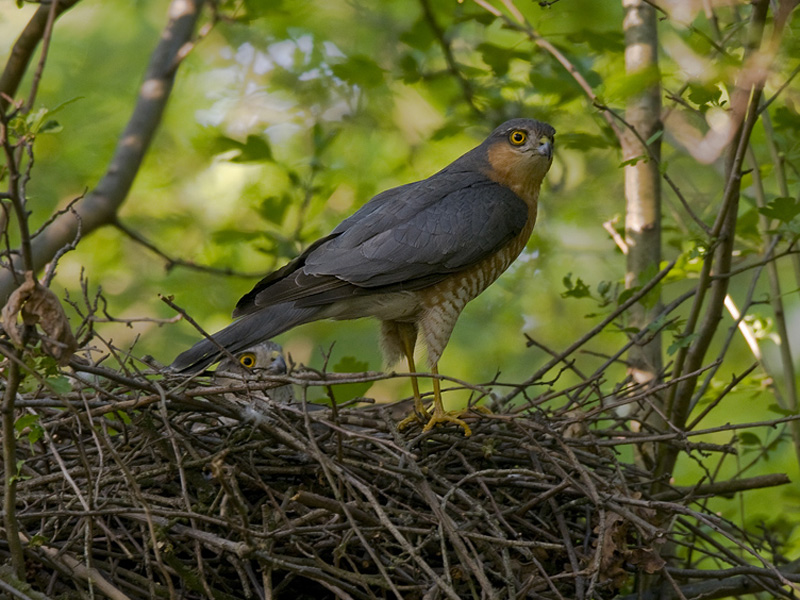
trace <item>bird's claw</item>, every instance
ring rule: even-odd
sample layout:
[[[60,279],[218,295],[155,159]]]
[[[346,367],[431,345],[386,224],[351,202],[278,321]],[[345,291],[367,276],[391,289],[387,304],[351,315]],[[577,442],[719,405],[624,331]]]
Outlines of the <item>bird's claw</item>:
[[[408,416],[398,423],[397,427],[399,431],[403,431],[410,425],[415,422],[423,423],[432,417],[423,407],[420,412],[416,407]]]
[[[458,417],[470,411],[461,410],[448,412],[434,408],[432,415],[423,410],[422,414],[416,411],[413,412],[398,424],[398,430],[402,431],[415,422],[424,423],[422,431],[426,432],[438,425],[448,423],[452,423],[463,428],[465,437],[469,437],[472,432],[470,427],[464,420]],[[471,407],[483,413],[490,413],[489,410],[483,407]]]
[[[438,411],[435,410],[433,414],[423,428],[423,433],[430,430],[437,425],[445,423],[452,423],[464,428],[464,437],[468,437],[472,434],[471,429],[464,420],[460,419],[459,416],[464,414],[469,411],[454,411],[450,412]]]

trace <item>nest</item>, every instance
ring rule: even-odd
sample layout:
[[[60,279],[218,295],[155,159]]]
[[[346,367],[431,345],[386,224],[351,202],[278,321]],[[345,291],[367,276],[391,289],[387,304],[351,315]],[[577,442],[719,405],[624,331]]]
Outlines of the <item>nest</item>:
[[[40,431],[40,439],[18,445],[23,462],[17,491],[21,529],[41,563],[28,560],[34,588],[56,595],[91,585],[110,597],[321,598],[545,598],[610,597],[628,581],[630,564],[653,565],[659,560],[650,545],[656,537],[655,513],[640,501],[647,480],[631,466],[620,463],[612,451],[584,437],[574,415],[557,417],[538,412],[466,416],[474,431],[468,438],[457,425],[423,433],[418,426],[398,433],[391,407],[377,406],[315,410],[303,401],[283,405],[264,399],[265,391],[233,391],[181,379],[131,377],[94,367],[94,380],[73,380],[73,391],[56,398],[29,397],[18,403],[32,416],[26,436]],[[257,394],[262,409],[255,414],[249,394]],[[311,385],[314,377],[294,381]]]
[[[633,574],[653,573],[665,565],[657,553],[665,532],[660,526],[684,507],[647,499],[648,475],[620,460],[612,432],[590,431],[587,424],[601,415],[574,408],[545,410],[534,401],[521,408],[466,416],[474,432],[467,438],[457,425],[424,432],[417,425],[399,433],[392,405],[319,408],[300,399],[286,405],[265,399],[269,388],[292,381],[303,389],[384,375],[326,375],[307,372],[234,391],[200,380],[116,372],[96,367],[83,367],[83,377],[72,381],[72,391],[57,395],[43,387],[18,399],[17,408],[31,417],[20,426],[17,510],[31,589],[66,598],[91,588],[111,598],[609,598],[631,586]],[[262,408],[253,411],[254,394]]]

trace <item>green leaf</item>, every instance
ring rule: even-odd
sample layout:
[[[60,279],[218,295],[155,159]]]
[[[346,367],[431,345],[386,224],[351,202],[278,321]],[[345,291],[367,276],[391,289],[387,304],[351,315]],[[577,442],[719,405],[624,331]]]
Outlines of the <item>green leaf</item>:
[[[43,123],[39,130],[39,133],[58,133],[63,130],[63,126],[56,120],[50,119]]]
[[[570,42],[575,44],[586,43],[591,51],[601,54],[620,53],[624,51],[625,47],[624,35],[621,30],[617,30],[597,31],[587,28],[568,34],[566,37]]]
[[[645,145],[649,146],[650,144],[659,139],[663,136],[664,130],[660,129],[648,138]]]
[[[792,110],[785,106],[779,106],[775,111],[773,117],[773,125],[776,130],[796,131],[800,129],[800,115],[796,110]]]
[[[376,62],[364,55],[355,55],[350,57],[347,61],[332,66],[331,68],[334,75],[351,84],[366,88],[375,88],[384,84],[384,70],[378,66]]]
[[[419,63],[415,57],[410,52],[403,55],[398,62],[402,75],[403,82],[409,84],[418,82],[422,77],[422,75]]]
[[[15,422],[14,426],[18,436],[26,429],[31,427],[38,426],[39,416],[34,414],[24,414],[18,418]]]
[[[676,336],[673,339],[673,343],[668,347],[667,352],[668,355],[672,355],[680,349],[689,346],[698,336],[697,332],[687,335]]]
[[[737,217],[736,228],[736,235],[738,238],[745,239],[755,245],[761,243],[762,239],[762,234],[759,230],[759,218],[757,210],[748,210]]]
[[[60,395],[62,394],[66,394],[72,391],[72,385],[67,377],[59,374],[58,376],[46,378],[45,382],[53,392]]]
[[[755,434],[751,432],[742,432],[738,434],[739,441],[742,445],[757,446],[761,446],[761,439]]]
[[[505,76],[508,73],[510,61],[514,58],[523,58],[522,54],[512,48],[503,47],[488,43],[483,43],[478,45],[477,49],[481,54],[483,60],[492,70],[497,77]]]
[[[800,202],[790,197],[778,197],[771,201],[764,207],[757,209],[760,213],[770,218],[776,219],[784,223],[792,221],[800,212]]]
[[[768,411],[778,414],[782,416],[794,416],[798,413],[794,410],[788,409],[782,407],[776,403],[768,405]]]
[[[212,243],[223,245],[261,239],[266,235],[264,231],[246,231],[235,229],[220,229],[212,233],[211,237]]]
[[[621,162],[619,166],[621,167],[628,166],[632,166],[636,165],[640,161],[648,162],[650,158],[646,155],[640,155]]]
[[[626,302],[636,293],[641,289],[641,286],[633,286],[635,287],[628,288],[622,291],[619,295],[617,299],[617,305],[620,306]]]
[[[272,161],[273,157],[270,146],[266,138],[259,135],[249,135],[244,143],[225,136],[219,136],[216,141],[216,145],[221,149],[220,153],[233,150],[238,151],[230,161],[235,163],[262,162]]]
[[[75,97],[60,104],[51,109],[49,108],[42,108],[36,111],[27,115],[25,122],[29,131],[34,134],[43,133],[56,133],[62,129],[61,125],[56,121],[52,117],[69,105],[83,98],[81,97]]]
[[[702,107],[702,106],[712,104],[717,104],[722,94],[722,90],[716,86],[708,87],[700,85],[696,83],[689,83],[689,90],[688,99],[695,104]]]
[[[266,220],[277,225],[282,225],[287,211],[292,206],[292,198],[287,194],[280,196],[269,196],[259,203],[258,208],[258,213]]]
[[[417,50],[426,51],[435,40],[434,33],[426,19],[421,17],[414,22],[411,28],[402,33],[399,37],[400,41]]]
[[[653,67],[649,67],[632,74],[621,77],[609,78],[605,80],[605,88],[606,100],[616,102],[628,99],[638,95],[659,84],[660,80],[660,74],[657,68]]]
[[[579,278],[574,282],[572,280],[572,274],[570,273],[563,278],[562,282],[567,289],[561,295],[562,298],[582,298],[591,297],[591,292],[589,288],[583,280]]]

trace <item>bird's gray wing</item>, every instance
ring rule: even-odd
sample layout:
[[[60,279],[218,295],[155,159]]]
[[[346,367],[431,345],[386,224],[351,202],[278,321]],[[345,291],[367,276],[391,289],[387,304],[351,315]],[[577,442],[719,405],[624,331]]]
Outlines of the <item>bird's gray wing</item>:
[[[436,283],[452,273],[468,267],[493,254],[522,231],[528,219],[527,205],[510,190],[475,172],[455,172],[446,170],[428,179],[383,192],[338,226],[333,232],[280,271],[267,277],[239,302],[236,314],[246,314],[280,302],[297,302],[296,306],[317,306],[352,296],[392,289],[417,289]]]
[[[361,219],[348,224],[340,234],[319,247],[306,258],[303,273],[310,276],[331,276],[359,287],[374,288],[395,285],[447,274],[464,269],[493,254],[522,231],[528,219],[528,206],[509,189],[481,176],[442,195],[437,185],[421,185],[406,190],[407,198],[385,204]]]

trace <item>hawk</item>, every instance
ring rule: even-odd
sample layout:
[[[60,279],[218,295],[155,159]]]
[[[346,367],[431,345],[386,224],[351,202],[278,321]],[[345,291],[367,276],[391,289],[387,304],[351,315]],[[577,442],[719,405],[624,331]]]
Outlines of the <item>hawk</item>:
[[[382,345],[388,364],[405,356],[412,374],[417,372],[413,354],[419,338],[425,344],[432,374],[438,375],[437,364],[462,310],[509,267],[526,245],[535,224],[540,186],[552,163],[555,128],[538,120],[517,118],[501,124],[482,143],[427,179],[403,185],[380,193],[284,267],[266,276],[238,301],[233,314],[237,319],[229,326],[179,355],[170,367],[179,372],[197,372],[219,359],[221,346],[234,353],[305,323],[322,319],[377,318],[381,323]],[[463,427],[465,435],[472,433],[464,421],[443,409],[439,380],[433,377],[433,414],[425,409],[416,379],[412,376],[416,418],[426,422],[425,431],[440,423],[452,422]]]

